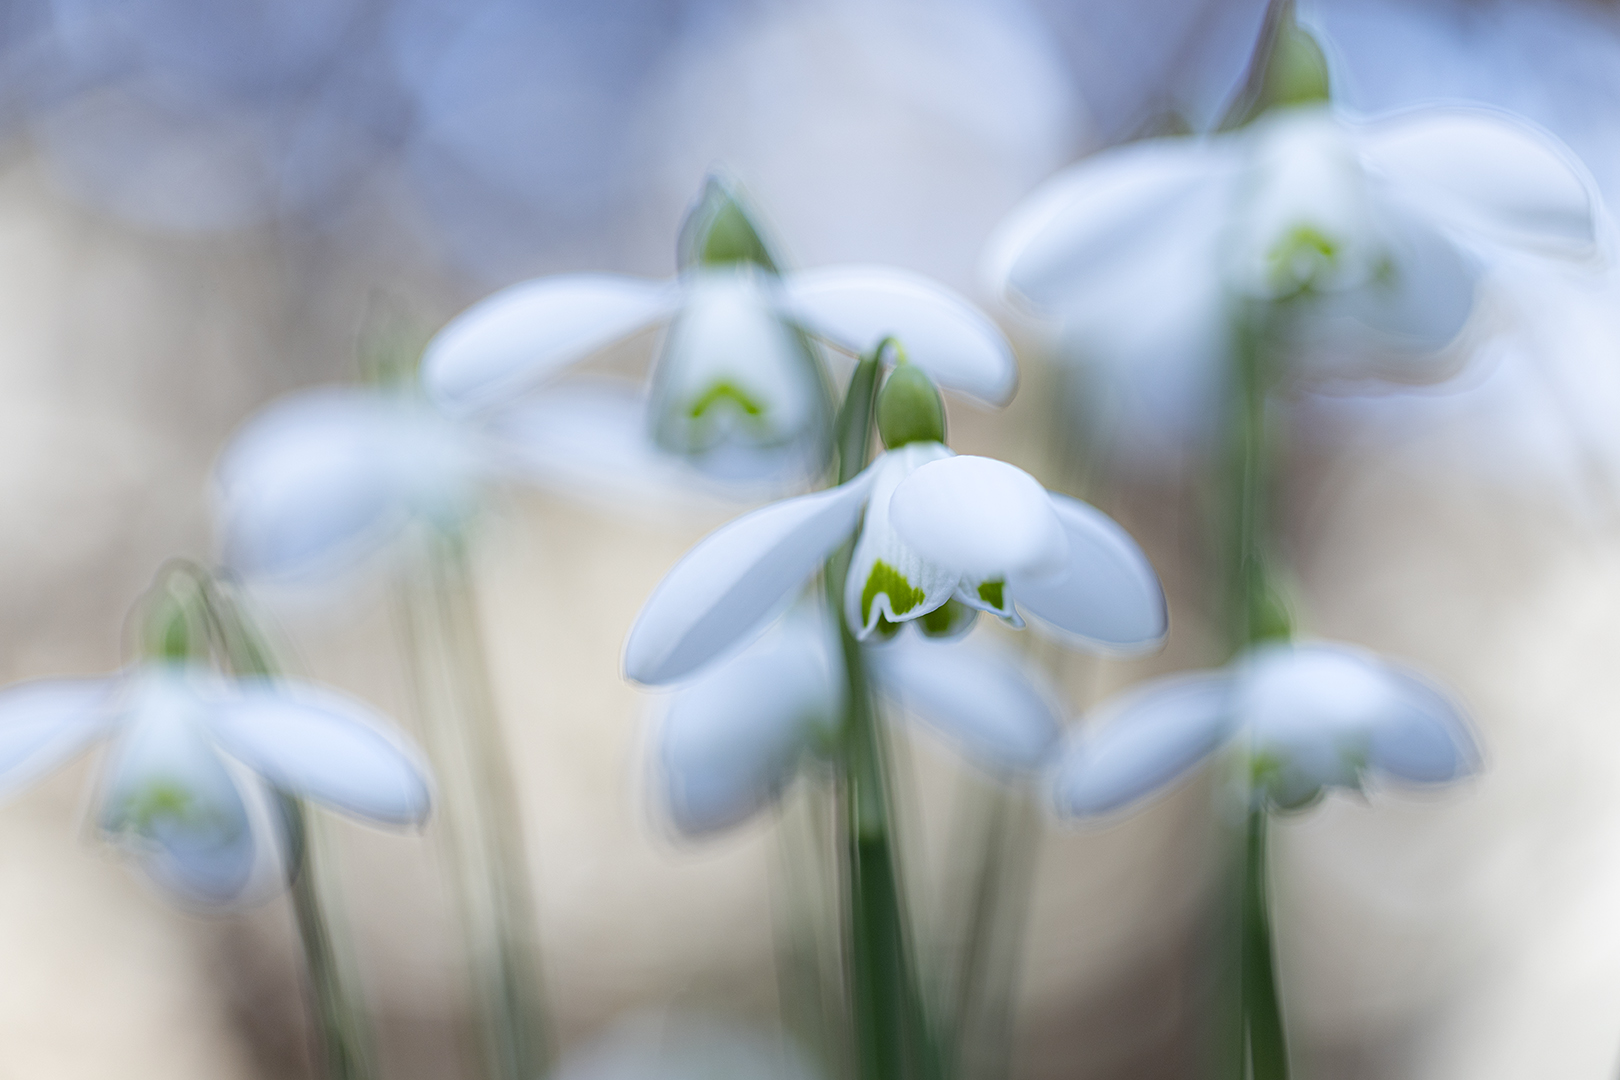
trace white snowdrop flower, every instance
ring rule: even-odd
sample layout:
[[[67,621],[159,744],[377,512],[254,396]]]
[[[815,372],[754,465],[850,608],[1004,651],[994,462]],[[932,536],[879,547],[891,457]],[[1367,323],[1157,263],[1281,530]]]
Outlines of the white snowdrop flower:
[[[430,784],[420,757],[370,708],[350,698],[297,680],[226,678],[201,665],[175,660],[153,660],[121,674],[101,678],[33,681],[0,690],[0,795],[12,794],[101,739],[112,743],[102,776],[97,821],[105,837],[131,851],[151,878],[185,903],[216,905],[257,901],[285,886],[293,836],[276,793],[316,801],[348,814],[388,826],[419,824],[430,811]]]
[[[1225,668],[1152,680],[1103,705],[1085,734],[1066,750],[1054,776],[1057,807],[1072,817],[1107,814],[1161,791],[1233,738],[1246,740],[1257,797],[1283,809],[1307,804],[1329,787],[1362,788],[1370,774],[1405,783],[1430,784],[1456,780],[1477,768],[1478,750],[1463,712],[1447,695],[1413,672],[1349,645],[1319,643],[1259,645]]]
[[[1056,176],[1021,205],[1000,228],[987,253],[986,275],[997,294],[1059,323],[1063,352],[1100,374],[1118,406],[1199,434],[1214,414],[1239,305],[1255,301],[1285,304],[1291,379],[1315,387],[1379,380],[1426,383],[1449,374],[1456,360],[1446,348],[1465,327],[1491,267],[1529,259],[1569,265],[1598,261],[1603,253],[1598,196],[1584,168],[1552,136],[1509,114],[1475,107],[1418,108],[1366,122],[1352,121],[1323,102],[1274,109],[1246,127],[1220,136],[1149,139],[1098,154]]]
[[[1165,602],[1156,575],[1132,539],[1111,519],[1079,500],[1048,492],[1024,470],[989,458],[954,454],[943,444],[943,414],[934,391],[918,369],[902,363],[878,397],[879,429],[889,449],[857,477],[833,489],[777,502],[729,523],[702,541],[674,567],[645,604],[627,640],[625,664],[628,677],[651,686],[677,682],[755,637],[842,543],[857,537],[846,582],[843,615],[860,640],[918,620],[926,632],[948,635],[963,632],[977,610],[990,611],[1017,627],[1025,614],[1094,648],[1133,650],[1158,644],[1167,630]]]
[[[902,337],[916,362],[945,386],[986,404],[1005,404],[1015,389],[1018,374],[1009,347],[996,326],[957,293],[910,271],[860,264],[781,273],[750,219],[728,187],[712,181],[683,231],[683,270],[675,279],[663,281],[600,273],[554,275],[516,284],[485,298],[452,320],[431,340],[422,360],[422,381],[430,398],[451,417],[496,417],[580,361],[650,326],[670,324],[646,399],[623,399],[618,416],[592,439],[548,442],[540,452],[562,458],[564,469],[617,450],[617,441],[645,439],[715,477],[798,481],[823,465],[830,451],[831,405],[827,374],[811,340],[816,337],[858,354],[885,336]],[[533,396],[537,403],[566,386]]]
[[[767,635],[735,656],[711,666],[670,695],[659,716],[652,782],[659,802],[680,834],[704,836],[737,825],[774,801],[804,756],[826,746],[835,737],[844,706],[844,676],[832,629],[821,616],[796,609]],[[1012,650],[975,639],[939,641],[915,638],[866,650],[875,689],[960,747],[972,762],[999,775],[1030,773],[1042,766],[1058,743],[1061,722],[1056,693],[1042,676]]]

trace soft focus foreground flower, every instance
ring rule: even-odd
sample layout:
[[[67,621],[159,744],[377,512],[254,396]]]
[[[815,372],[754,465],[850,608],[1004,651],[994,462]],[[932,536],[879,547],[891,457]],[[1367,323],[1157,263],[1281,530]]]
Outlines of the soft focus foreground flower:
[[[421,375],[429,396],[451,417],[500,415],[514,399],[537,389],[573,364],[653,324],[670,323],[646,402],[626,396],[618,407],[624,415],[592,438],[550,445],[550,452],[572,459],[619,453],[618,440],[651,437],[655,445],[715,477],[789,484],[800,481],[823,466],[830,450],[831,408],[824,365],[809,338],[820,338],[855,353],[887,335],[905,339],[913,360],[941,384],[987,404],[1004,404],[1016,389],[1016,368],[1004,338],[990,321],[955,293],[915,273],[877,266],[848,266],[782,274],[757,230],[730,190],[712,180],[683,233],[683,271],[674,281],[653,281],[613,274],[560,274],[514,285],[479,302],[446,325],[426,348]]]
[[[975,456],[958,456],[938,441],[918,441],[890,449],[856,478],[836,488],[775,503],[731,522],[702,541],[674,567],[645,604],[627,641],[625,663],[628,677],[651,686],[679,681],[748,639],[787,605],[828,556],[860,529],[844,599],[845,619],[862,641],[883,626],[918,620],[930,634],[963,632],[978,610],[991,611],[1013,625],[1022,625],[1019,610],[1094,647],[1130,650],[1157,644],[1166,631],[1166,608],[1156,575],[1132,539],[1113,521],[1081,501],[1047,492],[1027,473],[1006,463]]]
[[[1103,815],[1160,791],[1232,738],[1246,738],[1257,796],[1282,809],[1306,804],[1332,786],[1360,789],[1371,772],[1402,782],[1429,784],[1455,780],[1476,768],[1478,753],[1466,720],[1454,701],[1418,675],[1354,647],[1330,643],[1272,644],[1257,647],[1223,669],[1156,679],[1102,706],[1093,732],[1075,742],[1065,754],[1056,774],[1056,802],[1061,812],[1074,816]]]
[[[349,698],[296,680],[226,679],[202,666],[174,661],[152,661],[128,672],[104,678],[36,681],[0,690],[0,795],[9,795],[70,759],[99,738],[113,741],[102,777],[98,825],[107,838],[131,850],[152,879],[184,901],[208,905],[253,902],[284,886],[293,836],[275,793],[313,800],[379,824],[419,824],[429,814],[428,776],[416,756],[373,710]]]
[[[1291,376],[1312,386],[1377,379],[1422,383],[1448,374],[1439,352],[1458,335],[1473,309],[1480,279],[1493,263],[1528,256],[1571,263],[1593,260],[1600,254],[1597,198],[1585,172],[1553,137],[1504,113],[1470,108],[1421,108],[1368,123],[1351,122],[1323,103],[1274,110],[1242,130],[1214,137],[1151,139],[1097,155],[1052,179],[1004,223],[988,254],[987,275],[998,293],[1060,321],[1064,353],[1087,364],[1115,391],[1110,404],[1175,428],[1205,434],[1223,374],[1239,303],[1287,303]]]
[[[819,616],[794,611],[768,635],[739,654],[709,668],[670,695],[659,724],[654,782],[673,825],[684,835],[702,835],[738,824],[772,801],[792,775],[801,757],[834,739],[843,710],[844,678],[833,629]],[[1044,679],[1010,649],[975,639],[941,641],[910,639],[868,649],[867,657],[877,689],[958,744],[973,761],[999,773],[1023,773],[1039,768],[1057,743],[1060,723],[1055,694]]]

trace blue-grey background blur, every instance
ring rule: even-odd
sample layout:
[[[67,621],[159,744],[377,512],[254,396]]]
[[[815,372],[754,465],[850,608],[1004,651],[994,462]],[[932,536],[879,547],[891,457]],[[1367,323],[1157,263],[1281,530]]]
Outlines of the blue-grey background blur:
[[[1148,132],[1209,125],[1243,75],[1265,5],[1239,0],[0,0],[0,676],[106,671],[122,661],[124,613],[164,556],[210,552],[206,477],[219,445],[252,410],[287,389],[356,377],[355,342],[372,296],[387,293],[424,334],[486,291],[541,272],[589,269],[671,274],[680,215],[713,166],[738,177],[797,265],[876,260],[923,271],[977,297],[976,260],[990,229],[1037,182],[1088,152]],[[1311,629],[1408,658],[1458,689],[1480,721],[1487,772],[1445,799],[1333,797],[1318,815],[1278,828],[1279,961],[1302,1074],[1317,1078],[1608,1077],[1620,1052],[1620,508],[1620,298],[1609,281],[1590,297],[1531,302],[1547,318],[1445,387],[1366,401],[1301,402],[1320,417],[1296,455],[1288,527]],[[478,565],[497,685],[521,775],[561,1046],[613,1076],[610,1048],[702,1023],[769,1028],[775,1008],[769,822],[700,846],[660,834],[640,792],[646,700],[618,678],[619,643],[640,602],[672,560],[725,513],[641,514],[534,493],[496,507],[482,526]],[[212,921],[175,913],[86,837],[81,764],[0,809],[0,1077],[246,1078],[308,1075],[290,922],[282,905]],[[1187,1033],[1187,929],[1212,872],[1197,786],[1106,830],[1047,828],[1028,929],[1014,1074],[1031,1077],[1175,1076]],[[1366,112],[1437,99],[1483,101],[1521,112],[1570,143],[1610,199],[1620,198],[1620,8],[1581,0],[1300,0],[1301,18],[1324,37],[1340,102]],[[469,1076],[451,958],[457,946],[432,843],[333,824],[389,1077]],[[1140,675],[1215,659],[1201,627],[1195,468],[1154,460],[1110,469],[1094,495],[1137,531],[1166,581],[1176,621],[1167,653],[1132,665],[1074,664],[1071,707]],[[279,629],[295,666],[406,713],[386,595],[347,597],[337,615],[285,612]],[[1040,440],[1041,356],[1025,351],[1025,397],[1004,415],[953,413],[960,446],[993,448],[1049,476],[1053,457]],[[939,873],[943,798],[958,762],[922,735],[911,748],[927,837],[918,874]],[[602,361],[633,368],[652,345],[645,338]]]

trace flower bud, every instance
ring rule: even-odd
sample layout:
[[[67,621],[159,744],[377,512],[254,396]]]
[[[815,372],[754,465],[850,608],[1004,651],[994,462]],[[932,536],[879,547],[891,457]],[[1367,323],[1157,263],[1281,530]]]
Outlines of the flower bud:
[[[943,402],[936,386],[923,369],[902,360],[889,376],[879,393],[876,406],[879,432],[885,447],[891,450],[912,442],[945,442],[945,418]]]
[[[175,563],[164,569],[140,605],[139,648],[142,656],[156,660],[185,660],[207,652],[207,634],[202,622],[199,591],[188,567]]]
[[[736,263],[753,263],[772,273],[777,272],[777,266],[752,219],[732,189],[721,180],[710,176],[705,185],[704,192],[683,223],[679,239],[680,262],[683,268],[695,266],[721,266]]]

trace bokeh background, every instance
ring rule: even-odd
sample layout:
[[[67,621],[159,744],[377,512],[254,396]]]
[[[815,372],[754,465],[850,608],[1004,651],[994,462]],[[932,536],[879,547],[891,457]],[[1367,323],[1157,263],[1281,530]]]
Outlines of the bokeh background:
[[[385,293],[424,335],[489,290],[538,273],[592,269],[670,275],[679,220],[710,168],[737,176],[796,265],[872,260],[919,270],[981,299],[975,268],[989,231],[1036,183],[1088,152],[1151,132],[1210,125],[1243,77],[1265,9],[1252,0],[0,0],[0,677],[107,671],[127,659],[123,616],[167,555],[209,556],[208,474],[221,443],[254,410],[283,391],[356,377],[356,341],[374,296]],[[1308,629],[1403,657],[1451,684],[1474,711],[1487,769],[1444,796],[1331,797],[1317,813],[1278,828],[1279,960],[1302,1075],[1318,1078],[1610,1077],[1620,1059],[1620,292],[1609,279],[1503,285],[1499,332],[1450,385],[1368,399],[1299,400],[1286,525]],[[734,510],[609,507],[558,494],[511,492],[480,523],[477,570],[496,683],[519,771],[561,1046],[587,1062],[606,1040],[646,1039],[673,1015],[768,1027],[777,1007],[770,911],[783,886],[769,820],[701,845],[671,840],[643,794],[649,700],[619,679],[619,643],[646,592],[694,540]],[[0,809],[0,1077],[292,1078],[310,1075],[290,915],[282,902],[219,919],[177,913],[91,840],[83,813],[91,766],[82,762]],[[1179,1077],[1187,1067],[1190,930],[1212,879],[1206,796],[1197,780],[1139,817],[1102,828],[1043,828],[1020,984],[1015,1076]],[[1620,198],[1620,8],[1581,0],[1300,0],[1300,18],[1323,38],[1341,104],[1366,113],[1439,99],[1482,101],[1527,115],[1568,142],[1610,199]],[[390,1078],[471,1076],[449,908],[432,836],[393,836],[330,822]],[[1174,631],[1164,654],[1133,663],[1072,662],[1065,687],[1074,710],[1141,675],[1218,660],[1204,613],[1197,467],[1173,456],[1117,454],[1090,469],[1093,496],[1139,535],[1170,589]],[[387,592],[379,587],[331,608],[278,611],[278,630],[294,667],[410,714]],[[1024,394],[1002,415],[952,407],[959,447],[995,450],[1063,487],[1077,482],[1047,443],[1051,379],[1037,338],[1008,321],[1023,348]],[[920,804],[919,881],[946,875],[951,804],[973,781],[947,747],[919,733],[907,748]],[[656,344],[642,338],[604,362],[634,367]]]

